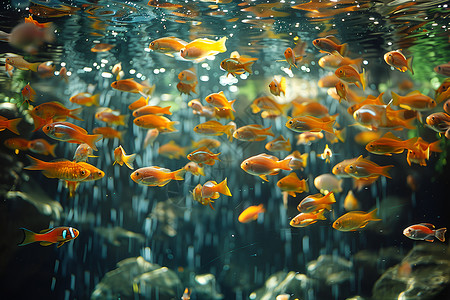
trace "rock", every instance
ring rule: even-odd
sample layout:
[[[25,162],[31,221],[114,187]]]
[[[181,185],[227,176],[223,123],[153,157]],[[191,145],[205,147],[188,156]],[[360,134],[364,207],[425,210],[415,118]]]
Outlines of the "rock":
[[[403,262],[387,270],[377,281],[374,286],[372,291],[374,300],[395,299],[421,300],[438,299],[449,299],[450,281],[450,261],[449,250],[446,245],[433,244],[424,242],[414,247],[402,261]]]
[[[308,277],[321,281],[328,285],[339,284],[350,280],[354,277],[352,270],[353,266],[352,262],[342,258],[336,256],[328,255],[321,255],[317,260],[312,262],[308,263],[307,268],[307,273]]]
[[[214,274],[202,274],[194,276],[194,283],[192,286],[192,290],[196,295],[198,300],[199,299],[211,300],[215,300],[224,299],[223,295],[216,291],[216,280]]]

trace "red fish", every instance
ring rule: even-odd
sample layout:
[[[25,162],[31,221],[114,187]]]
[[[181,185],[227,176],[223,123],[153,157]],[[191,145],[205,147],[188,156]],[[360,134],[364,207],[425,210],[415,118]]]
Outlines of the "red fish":
[[[419,224],[410,226],[403,231],[404,235],[411,239],[418,240],[424,240],[430,242],[434,242],[434,236],[438,239],[443,242],[445,241],[445,233],[447,230],[446,228],[442,228],[435,230],[435,226],[431,224],[427,223],[423,223]]]
[[[21,118],[11,119],[9,120],[2,116],[0,116],[0,131],[2,131],[5,129],[7,129],[18,135],[19,135],[17,128],[18,123],[22,120]]]
[[[70,227],[58,227],[52,228],[45,229],[39,232],[40,233],[35,233],[27,229],[23,228],[25,236],[23,242],[18,246],[21,246],[36,242],[40,242],[41,246],[48,246],[57,243],[57,248],[61,247],[65,243],[78,237],[79,233],[77,229]]]

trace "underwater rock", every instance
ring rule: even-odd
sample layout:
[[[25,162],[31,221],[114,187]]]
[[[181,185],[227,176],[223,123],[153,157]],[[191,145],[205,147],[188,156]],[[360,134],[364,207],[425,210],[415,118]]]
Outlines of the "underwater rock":
[[[428,243],[415,246],[402,261],[403,262],[387,270],[377,281],[373,287],[373,299],[377,300],[392,299],[424,300],[431,299],[449,299],[450,285],[450,258],[448,246]]]
[[[287,294],[291,295],[293,299],[298,298],[306,298],[309,289],[313,286],[314,282],[310,279],[304,274],[300,274],[293,271],[289,272],[280,271],[270,276],[266,281],[263,287],[251,293],[249,297],[251,299],[266,300],[270,300],[275,299],[278,295],[283,294]]]
[[[173,199],[169,199],[166,201],[158,202],[155,207],[149,215],[150,218],[154,218],[158,220],[158,226],[166,236],[173,237],[176,235],[177,231],[178,222],[178,218],[182,218],[184,214],[184,210],[175,204]]]
[[[217,289],[216,279],[213,274],[201,274],[194,277],[194,283],[192,286],[192,291],[197,295],[197,299],[211,300],[215,300],[224,299],[223,295],[217,292],[216,287]]]
[[[109,242],[115,246],[120,246],[121,244],[122,243],[118,240],[121,239],[135,239],[142,244],[145,240],[145,236],[141,234],[126,230],[121,227],[117,226],[111,228],[105,227],[98,227],[94,228],[94,232],[95,231]]]
[[[148,296],[142,293],[158,292],[160,299],[173,299],[174,295],[182,294],[182,287],[181,282],[175,272],[155,264],[149,262],[141,257],[134,257],[123,260],[117,263],[117,269],[111,271],[105,274],[101,282],[97,284],[91,296],[91,299],[114,299],[126,297],[131,298],[135,292],[144,296]]]
[[[342,258],[330,255],[322,255],[316,260],[308,263],[307,268],[307,273],[308,277],[324,282],[328,285],[339,284],[350,280],[354,277],[352,270],[353,266],[352,262]]]

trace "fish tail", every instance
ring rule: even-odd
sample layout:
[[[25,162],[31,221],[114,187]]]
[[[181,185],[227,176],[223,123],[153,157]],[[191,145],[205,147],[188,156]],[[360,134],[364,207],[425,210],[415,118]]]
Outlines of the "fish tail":
[[[345,142],[346,136],[346,128],[345,128],[341,130],[336,130],[336,136],[340,142],[341,141],[343,143]]]
[[[227,179],[226,177],[223,181],[218,184],[218,192],[224,195],[228,196],[232,196],[230,191],[227,185]]]
[[[377,218],[377,210],[378,210],[376,207],[375,209],[367,214],[368,219],[371,221],[381,221],[382,219]]]
[[[218,154],[213,154],[212,157],[215,161],[216,160],[220,161],[219,157],[218,156],[222,153],[216,153]],[[183,156],[185,156],[184,154]]]
[[[184,176],[186,172],[186,170],[182,168],[183,169],[180,169],[176,171],[172,172],[173,176],[173,178],[171,179],[178,180],[184,180]]]
[[[73,181],[65,181],[66,185],[66,189],[67,187],[69,190],[69,197],[71,198],[75,196],[75,193],[77,188],[79,184],[79,182]]]
[[[265,129],[264,130],[266,134],[271,136],[273,137],[275,136],[272,131],[271,128],[272,128],[272,124],[271,126]]]
[[[442,228],[435,230],[435,237],[441,241],[442,242],[446,241],[445,240],[445,234],[447,230],[447,228]]]
[[[345,43],[341,45],[340,46],[339,53],[343,56],[345,56],[347,52],[348,45],[349,44]]]
[[[122,143],[124,142],[123,138],[123,134],[127,132],[125,130],[123,131],[119,131],[118,134],[119,141]]]
[[[10,130],[12,132],[18,135],[19,135],[19,130],[18,132],[17,126],[20,122],[23,119],[19,118],[15,118],[17,119],[12,119],[7,121],[6,126],[6,128]]]
[[[195,83],[191,85],[192,87],[192,92],[196,94],[198,94],[197,89],[196,91],[197,83]]]
[[[231,140],[232,142],[233,137],[233,133],[235,129],[235,126],[233,125],[226,125],[226,129],[225,132],[230,142]]]
[[[394,167],[393,165],[389,165],[387,166],[381,167],[381,173],[380,171],[381,175],[382,175],[388,178],[392,179],[392,178],[388,172],[392,167]]]
[[[99,102],[100,94],[96,94],[92,96],[92,104],[95,106],[99,106]]]
[[[94,151],[96,151],[98,150],[95,144],[95,143],[103,138],[104,137],[100,134],[95,134],[93,135],[86,135],[86,138],[84,142],[90,146]]]
[[[168,107],[164,107],[161,112],[164,114],[168,115],[172,115],[172,113],[170,111],[171,106],[166,106]]]
[[[327,210],[323,209],[318,213],[317,214],[317,219],[324,220],[326,220],[326,217],[324,216],[324,212]]]
[[[363,67],[362,73],[360,75],[360,79],[363,89],[364,91],[366,87],[366,79],[365,70]]]
[[[412,67],[413,57],[412,55],[411,57],[407,59],[407,69],[411,71],[412,75],[414,75],[414,72]]]
[[[41,63],[33,63],[28,66],[28,67],[31,71],[36,72],[37,72],[38,68]]]
[[[32,231],[25,228],[19,228],[22,229],[24,232],[24,240],[17,246],[23,246],[37,241],[36,240],[35,235],[37,234]]]
[[[286,86],[286,79],[285,77],[281,77],[279,85],[280,93],[282,92],[285,96]]]
[[[121,125],[127,127],[128,119],[129,119],[129,115],[121,115],[120,117],[119,115],[119,120],[118,125]]]
[[[234,108],[234,104],[236,100],[236,99],[229,102],[231,110],[234,112],[236,112]]]
[[[136,157],[136,154],[130,154],[132,155],[127,155],[123,158],[123,162],[124,162],[126,166],[132,170],[135,168],[132,165]]]
[[[198,173],[202,176],[205,176],[204,167],[199,167],[198,169]]]
[[[47,166],[48,163],[35,158],[29,155],[26,156],[31,160],[31,165],[24,168],[24,169],[29,170],[44,170],[48,167]]]
[[[54,157],[56,157],[55,153],[55,149],[57,145],[58,144],[53,144],[51,145],[50,145],[48,150],[51,156],[52,155]]]
[[[227,37],[224,36],[215,43],[215,49],[213,50],[220,52],[226,52],[227,50],[225,43],[226,43]]]
[[[429,147],[428,147],[431,152],[442,152],[442,150],[440,146],[440,144],[441,140],[438,140],[434,142],[429,145]]]
[[[291,159],[292,158],[287,158],[289,159],[285,159],[277,162],[278,166],[276,166],[280,169],[291,171],[292,170],[290,166],[289,166]]]
[[[250,74],[254,73],[252,72],[252,68],[251,68],[255,61],[250,61],[243,64],[243,69]]]
[[[329,192],[325,197],[326,200],[327,198],[327,202],[325,203],[329,204],[332,204],[336,202],[335,196],[333,192]]]
[[[72,118],[80,121],[85,121],[77,116],[82,112],[82,107],[79,108],[70,110],[69,109],[69,113],[68,116]]]
[[[305,168],[307,165],[307,160],[309,156],[309,154],[307,153],[305,153],[301,155],[303,167]]]
[[[325,123],[324,124],[322,129],[327,132],[334,134],[335,132],[333,126],[335,122],[335,120],[331,120]]]
[[[309,185],[308,185],[306,180],[303,181],[304,187],[303,188],[304,192],[309,192]]]
[[[391,92],[392,98],[392,102],[391,104],[395,106],[398,106],[400,101],[400,96],[394,92]]]
[[[170,132],[174,132],[179,131],[173,126],[179,123],[176,121],[170,121],[172,122],[168,122],[166,127],[169,133]]]
[[[352,64],[353,64],[358,68],[358,72],[361,68],[361,64],[362,65],[363,58],[356,58],[358,59],[354,59],[352,62]]]

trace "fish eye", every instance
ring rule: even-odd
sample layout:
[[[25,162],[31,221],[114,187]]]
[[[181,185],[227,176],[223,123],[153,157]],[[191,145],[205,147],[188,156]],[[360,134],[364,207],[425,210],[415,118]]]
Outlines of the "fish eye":
[[[139,176],[139,172],[136,172],[135,175],[138,176]]]
[[[291,124],[292,126],[293,122],[292,119],[291,121],[290,119],[289,124]]]
[[[97,173],[99,177],[100,176],[103,174],[100,172]]]
[[[392,54],[390,52],[388,56],[391,57],[392,57]]]
[[[248,165],[248,162],[246,162],[245,165]]]
[[[350,164],[349,169],[353,170],[353,166],[351,165]]]
[[[81,170],[80,174],[83,176],[87,173],[83,170]]]
[[[369,148],[374,148],[374,145],[371,144],[370,143]]]
[[[50,130],[50,126],[46,126],[46,130],[49,131]]]
[[[343,72],[343,70],[339,70],[339,73],[342,74]]]
[[[151,42],[150,45],[153,46],[156,44],[153,42]]]
[[[440,72],[441,68],[441,67],[439,66],[437,67]]]
[[[431,118],[434,122],[435,118],[433,115]]]

